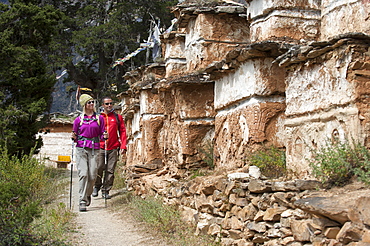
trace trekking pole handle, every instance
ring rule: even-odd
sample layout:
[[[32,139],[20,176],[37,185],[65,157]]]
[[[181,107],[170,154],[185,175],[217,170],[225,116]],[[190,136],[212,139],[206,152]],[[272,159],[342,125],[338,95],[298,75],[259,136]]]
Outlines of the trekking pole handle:
[[[72,136],[71,137],[72,141],[74,141],[76,137],[75,131],[73,129],[72,131]]]

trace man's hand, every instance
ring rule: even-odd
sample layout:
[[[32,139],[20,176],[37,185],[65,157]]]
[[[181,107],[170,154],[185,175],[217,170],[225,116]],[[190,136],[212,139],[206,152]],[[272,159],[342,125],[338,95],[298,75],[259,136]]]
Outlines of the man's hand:
[[[125,155],[127,151],[126,149],[120,149],[120,155]]]
[[[109,135],[107,131],[106,130],[103,134],[104,139],[107,140],[109,137]]]
[[[75,138],[77,137],[75,132],[73,130],[71,134],[71,139],[73,140],[77,139]]]

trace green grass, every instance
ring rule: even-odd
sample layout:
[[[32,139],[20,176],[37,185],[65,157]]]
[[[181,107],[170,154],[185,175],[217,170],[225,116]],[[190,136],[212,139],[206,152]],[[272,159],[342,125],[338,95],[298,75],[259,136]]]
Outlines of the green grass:
[[[171,245],[178,246],[214,246],[218,245],[213,237],[205,235],[195,235],[195,228],[182,221],[179,210],[174,206],[164,205],[161,198],[148,197],[144,199],[133,195],[129,192],[114,200],[114,211],[126,211],[125,217],[129,214],[135,220],[139,222],[143,222],[148,229],[148,231],[156,232],[155,238],[159,236]]]
[[[43,245],[62,245],[64,246],[69,245],[73,245],[67,240],[65,235],[70,232],[74,231],[74,226],[72,222],[76,215],[66,207],[66,204],[62,203],[53,203],[44,207],[43,211],[40,217],[35,220],[32,224],[32,233],[43,239]]]
[[[124,173],[124,168],[126,164],[126,163],[122,161],[118,161],[116,167],[115,172],[115,176],[114,183],[112,188],[116,190],[120,190],[121,189],[126,188],[126,179],[123,173]]]

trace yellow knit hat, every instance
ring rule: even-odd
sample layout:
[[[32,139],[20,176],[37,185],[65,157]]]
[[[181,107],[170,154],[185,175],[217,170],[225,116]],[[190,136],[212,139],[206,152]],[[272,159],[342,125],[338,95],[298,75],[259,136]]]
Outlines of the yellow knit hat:
[[[89,96],[91,95],[86,94],[82,94],[79,99],[79,102],[82,107],[84,107],[86,103],[90,100],[93,100],[93,97]]]

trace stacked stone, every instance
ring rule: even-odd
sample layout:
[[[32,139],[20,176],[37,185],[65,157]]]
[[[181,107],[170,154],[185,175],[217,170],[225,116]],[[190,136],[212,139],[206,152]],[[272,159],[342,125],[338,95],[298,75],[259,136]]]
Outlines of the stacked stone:
[[[212,235],[224,245],[282,245],[305,246],[312,245],[316,246],[333,245],[370,245],[370,231],[367,227],[370,223],[370,213],[366,211],[366,204],[370,201],[370,197],[364,197],[364,192],[343,194],[341,196],[325,197],[318,190],[322,184],[317,181],[310,180],[273,181],[261,178],[258,168],[254,167],[247,173],[243,172],[231,173],[227,177],[223,175],[219,176],[198,177],[182,184],[177,180],[169,178],[155,181],[154,175],[146,180],[152,182],[140,183],[140,192],[144,193],[149,190],[164,197],[167,204],[175,205],[180,208],[184,221],[196,227],[196,233]]]

